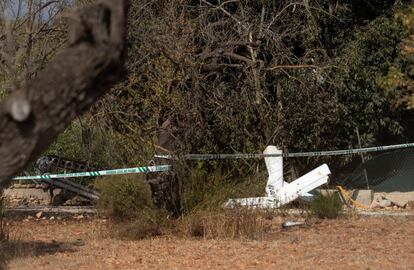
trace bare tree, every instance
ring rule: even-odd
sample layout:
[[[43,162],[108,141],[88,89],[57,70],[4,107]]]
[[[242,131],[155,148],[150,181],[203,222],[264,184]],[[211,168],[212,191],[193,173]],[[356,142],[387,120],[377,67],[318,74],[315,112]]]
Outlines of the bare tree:
[[[129,0],[101,0],[95,4],[82,8],[72,16],[71,29],[67,47],[41,71],[37,75],[34,79],[29,81],[18,90],[10,94],[0,105],[0,188],[4,188],[16,174],[42,153],[58,134],[63,131],[73,118],[84,111],[99,97],[124,76],[125,71],[124,64],[125,59],[127,12],[129,5]]]
[[[45,65],[65,42],[67,34],[67,27],[64,12],[71,2],[67,0],[18,0],[14,1],[5,1],[0,7],[0,16],[3,16],[3,22],[0,26],[0,91],[2,96],[18,88],[36,75],[37,71],[43,69]]]

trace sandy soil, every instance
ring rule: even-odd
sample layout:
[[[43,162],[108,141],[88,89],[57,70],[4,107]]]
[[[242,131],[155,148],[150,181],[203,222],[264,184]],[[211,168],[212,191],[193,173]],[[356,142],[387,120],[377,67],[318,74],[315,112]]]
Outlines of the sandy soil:
[[[414,269],[414,218],[367,217],[361,218],[350,218],[314,223],[307,228],[298,228],[285,231],[279,227],[283,218],[275,218],[273,230],[261,241],[245,240],[227,240],[181,239],[174,237],[166,237],[137,241],[125,241],[113,239],[105,235],[104,220],[62,221],[28,221],[19,223],[19,229],[14,234],[15,248],[19,251],[9,263],[10,269],[154,269],[348,269]]]

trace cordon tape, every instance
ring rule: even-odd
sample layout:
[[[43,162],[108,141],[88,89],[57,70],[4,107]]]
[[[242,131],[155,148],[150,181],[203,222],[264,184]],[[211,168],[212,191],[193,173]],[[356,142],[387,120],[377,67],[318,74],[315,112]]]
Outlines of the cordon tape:
[[[25,180],[48,179],[66,178],[89,177],[105,176],[112,175],[119,175],[130,174],[147,173],[162,172],[169,171],[172,165],[161,165],[159,166],[154,166],[140,167],[120,169],[109,170],[95,171],[87,172],[71,173],[53,174],[49,174],[30,176],[21,176],[13,178],[13,180]]]
[[[187,160],[208,160],[231,159],[253,159],[271,157],[311,157],[324,156],[347,155],[362,153],[394,150],[414,147],[414,143],[409,143],[405,144],[401,144],[385,146],[352,149],[346,150],[320,151],[314,152],[285,153],[279,154],[203,154],[187,154],[182,156],[164,155],[155,155],[154,158],[167,159],[179,159],[181,158]],[[51,174],[28,176],[21,176],[13,178],[13,180],[25,180],[48,179],[68,178],[89,177],[130,174],[146,173],[165,172],[171,170],[171,165],[161,165],[157,166],[153,166],[139,167],[120,169],[84,172],[73,173]]]
[[[296,157],[308,157],[327,156],[344,155],[348,155],[362,153],[383,151],[401,149],[414,147],[414,143],[409,143],[405,144],[401,144],[385,146],[362,148],[360,148],[345,150],[319,151],[315,152],[307,152],[291,153],[287,152],[280,154],[242,154],[244,153],[236,154],[187,154],[182,156],[164,155],[155,155],[154,158],[167,159],[179,159],[181,158],[187,160],[207,160],[230,159],[253,159],[271,157],[287,157],[291,158]]]

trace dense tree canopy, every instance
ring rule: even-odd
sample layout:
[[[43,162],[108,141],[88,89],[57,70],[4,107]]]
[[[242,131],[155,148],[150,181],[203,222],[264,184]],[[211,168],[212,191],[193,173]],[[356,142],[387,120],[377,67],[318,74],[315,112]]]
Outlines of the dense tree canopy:
[[[163,146],[157,144],[161,125],[168,120],[171,124],[168,129],[174,139],[174,150],[180,153],[214,153],[259,152],[268,144],[278,145],[286,151],[303,151],[357,147],[355,128],[359,128],[364,146],[409,141],[411,132],[411,114],[401,96],[410,97],[412,69],[412,9],[409,2],[385,0],[341,1],[330,0],[280,1],[253,1],[173,0],[153,1],[133,1],[130,17],[128,77],[101,100],[88,114],[73,124],[49,151],[55,153],[106,164],[135,163],[149,159],[154,152],[163,150]],[[288,161],[301,170],[321,161],[316,159]],[[229,167],[230,171],[240,167],[239,173],[254,169],[251,163],[240,162]],[[351,160],[342,157],[328,160],[334,166],[343,165]],[[202,163],[210,166],[216,163]]]

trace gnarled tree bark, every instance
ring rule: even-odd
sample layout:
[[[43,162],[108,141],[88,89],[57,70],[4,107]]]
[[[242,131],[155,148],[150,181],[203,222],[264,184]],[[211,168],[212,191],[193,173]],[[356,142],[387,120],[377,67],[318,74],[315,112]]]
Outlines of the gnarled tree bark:
[[[37,77],[22,88],[8,96],[0,106],[0,190],[11,181],[12,177],[18,173],[42,153],[76,116],[84,111],[99,97],[112,87],[116,82],[122,78],[126,70],[124,66],[126,46],[128,0],[103,0],[75,12],[67,47],[39,73]]]

